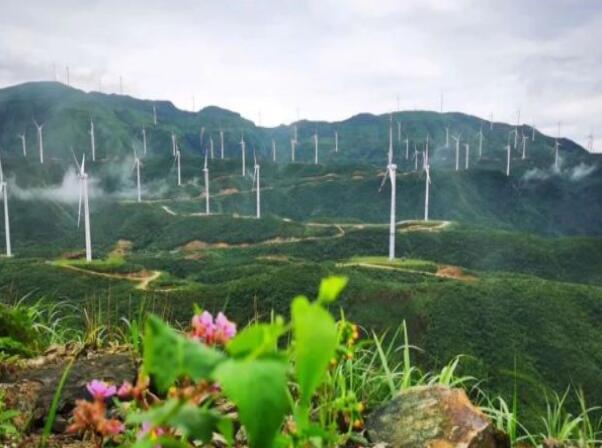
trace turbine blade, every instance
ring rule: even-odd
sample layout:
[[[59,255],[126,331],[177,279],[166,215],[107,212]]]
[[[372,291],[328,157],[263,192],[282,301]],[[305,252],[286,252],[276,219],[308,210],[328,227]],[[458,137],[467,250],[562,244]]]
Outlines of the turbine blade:
[[[386,182],[389,175],[389,168],[387,167],[385,174],[378,190],[380,192],[384,186]]]
[[[80,187],[79,196],[78,213],[77,226],[79,229],[81,218],[82,201],[83,189],[83,183],[80,179]]]

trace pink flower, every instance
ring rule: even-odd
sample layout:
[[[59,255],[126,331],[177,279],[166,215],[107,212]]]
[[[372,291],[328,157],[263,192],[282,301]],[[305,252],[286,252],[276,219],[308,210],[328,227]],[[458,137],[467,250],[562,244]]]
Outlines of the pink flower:
[[[225,344],[236,335],[236,324],[228,320],[224,314],[220,312],[215,320],[215,328],[216,326],[215,337],[216,341]]]
[[[195,315],[192,320],[193,336],[202,340],[207,343],[209,343],[213,340],[216,327],[213,321],[213,317],[210,312],[205,311],[199,315]]]
[[[142,427],[138,434],[139,439],[144,437],[148,435],[150,440],[155,440],[165,434],[165,430],[160,427],[155,427],[149,422],[143,422]],[[162,446],[156,444],[154,448],[159,448]]]
[[[112,396],[116,394],[116,387],[105,382],[95,379],[86,385],[88,391],[94,399],[103,400]]]
[[[132,394],[133,388],[132,384],[128,381],[124,381],[121,385],[117,391],[117,394],[119,398],[124,399],[130,398]]]

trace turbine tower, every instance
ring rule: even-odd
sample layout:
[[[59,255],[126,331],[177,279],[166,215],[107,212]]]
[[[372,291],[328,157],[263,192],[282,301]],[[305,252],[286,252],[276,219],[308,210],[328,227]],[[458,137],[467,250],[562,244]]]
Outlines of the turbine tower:
[[[271,141],[272,145],[272,160],[275,164],[276,160],[276,143],[274,138],[273,137]]]
[[[220,130],[220,158],[223,159],[224,159],[224,134],[223,130]]]
[[[5,241],[5,248],[7,257],[12,257],[11,241],[10,236],[10,226],[8,204],[8,194],[7,187],[8,185],[4,178],[1,159],[0,160],[0,191],[2,194],[2,198],[4,210],[4,219]]]
[[[172,132],[171,134],[172,148],[172,156],[176,157],[177,147],[177,141],[175,133]]]
[[[212,161],[214,158],[214,142],[212,136],[210,136],[210,155]]]
[[[555,139],[554,149],[555,153],[554,165],[556,170],[559,170],[560,166],[559,148],[561,145],[558,140],[559,139]]]
[[[461,134],[457,135],[459,136],[452,136],[452,139],[454,139],[456,144],[455,147],[455,170],[459,172],[459,162],[460,144],[460,140]]]
[[[470,148],[469,143],[465,143],[465,170],[468,170],[469,168],[470,152]]]
[[[245,160],[246,148],[246,144],[244,140],[244,137],[241,133],[241,139],[240,144],[241,148],[242,160],[242,176],[245,177],[246,173],[246,165]]]
[[[319,147],[319,143],[317,131],[316,129],[314,132],[313,138],[314,142],[314,164],[318,164],[319,157],[318,156]]]
[[[147,142],[146,131],[144,127],[142,128],[143,146],[143,152],[146,156],[147,152]]]
[[[409,158],[409,137],[406,133],[405,144],[405,149],[406,147],[405,155],[405,159],[408,160]]]
[[[511,155],[511,145],[509,144],[506,145],[507,155],[506,174],[506,176],[510,176]]]
[[[253,184],[252,191],[256,191],[256,219],[260,219],[261,215],[261,211],[260,180],[260,165],[258,164],[256,156],[254,150],[253,154],[254,158]]]
[[[140,203],[141,201],[141,192],[140,171],[140,165],[141,165],[139,157],[138,158],[136,150],[134,147],[134,163],[133,170],[134,168],[136,172],[137,192],[137,202]]]
[[[91,142],[91,147],[92,161],[95,161],[95,141],[94,124],[91,118],[90,121],[90,130],[89,130]]]
[[[419,154],[418,152],[416,143],[414,143],[414,156],[415,166],[414,171],[418,171],[418,160]]]
[[[446,129],[446,134],[445,147],[448,148],[449,148],[449,126],[446,126],[445,131]]]
[[[157,106],[153,105],[153,122],[156,127],[157,124],[157,114],[156,107]]]
[[[335,145],[335,153],[338,153],[338,131],[336,130],[334,131]]]
[[[535,131],[536,129],[534,123],[532,126],[532,133],[531,140],[534,141],[535,141]]]
[[[429,206],[430,186],[431,182],[430,173],[430,161],[428,149],[425,152],[423,159],[423,165],[426,176],[425,183],[425,193],[424,216],[424,221],[429,221]]]
[[[588,140],[587,146],[587,150],[591,153],[595,152],[594,151],[594,136],[592,131],[590,129],[590,133],[587,138]]]
[[[27,155],[26,142],[26,134],[24,133],[22,134],[18,134],[18,138],[21,140],[22,152],[24,157],[28,156]]]
[[[293,138],[291,140],[291,162],[295,163],[295,150],[297,141]]]
[[[204,175],[205,193],[205,214],[208,215],[210,214],[210,200],[209,179],[209,175],[207,151],[205,151],[204,164],[203,171]]]
[[[81,220],[82,200],[83,198],[84,214],[85,244],[86,258],[86,262],[92,262],[92,256],[91,237],[90,224],[89,202],[88,193],[88,176],[85,170],[85,154],[83,154],[81,165],[77,164],[77,159],[75,159],[79,172],[78,175],[80,182],[80,188],[78,212],[78,217],[77,226],[79,227]]]
[[[493,112],[491,112],[490,115],[490,130],[493,130]]]
[[[33,122],[37,129],[38,141],[39,152],[40,162],[42,165],[44,162],[44,158],[43,137],[43,130],[44,124],[38,124],[36,120],[34,118]]]
[[[522,160],[525,160],[526,158],[526,143],[529,137],[523,134],[522,135]]]
[[[391,185],[390,221],[389,230],[389,252],[388,256],[389,260],[394,260],[395,256],[395,241],[396,219],[396,173],[397,165],[393,162],[392,121],[392,117],[391,115],[389,130],[389,141],[388,162],[383,180],[378,191],[381,191],[388,178],[389,178]]]
[[[174,160],[177,165],[177,185],[181,187],[181,153],[179,149],[176,149],[175,155],[175,159]]]

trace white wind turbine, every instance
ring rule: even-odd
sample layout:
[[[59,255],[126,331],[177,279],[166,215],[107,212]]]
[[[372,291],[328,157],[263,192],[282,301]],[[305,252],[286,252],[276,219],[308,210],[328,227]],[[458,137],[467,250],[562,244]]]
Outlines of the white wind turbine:
[[[223,159],[224,159],[224,134],[223,130],[220,130],[220,158]]]
[[[506,145],[507,155],[506,174],[506,176],[510,176],[511,158],[511,145],[509,144]]]
[[[334,131],[335,147],[335,153],[338,153],[338,131],[336,130]]]
[[[560,162],[559,149],[561,145],[557,138],[555,141],[554,148],[555,154],[554,165],[556,170],[559,170],[560,166]]]
[[[241,148],[242,160],[242,176],[245,177],[246,173],[246,164],[245,160],[246,152],[246,144],[244,140],[244,136],[241,134],[241,139],[240,144]]]
[[[34,118],[33,122],[37,129],[38,141],[39,152],[40,162],[42,165],[44,162],[44,157],[43,136],[43,130],[44,124],[38,124],[36,120]]]
[[[87,263],[92,261],[91,233],[90,224],[89,202],[88,193],[88,176],[85,170],[85,154],[83,154],[81,165],[77,162],[74,154],[74,158],[78,169],[78,177],[80,181],[80,189],[78,211],[78,217],[77,226],[79,227],[81,220],[82,198],[83,199],[84,213],[85,244],[86,258]]]
[[[257,161],[255,151],[253,151],[254,160],[253,183],[252,191],[256,191],[256,218],[260,220],[261,214],[261,201],[260,178],[260,166]]]
[[[7,257],[12,257],[11,241],[10,236],[10,226],[8,204],[8,198],[7,183],[4,179],[1,158],[0,160],[0,191],[2,194],[2,198],[4,210],[4,219],[5,241],[5,248]]]
[[[493,112],[491,112],[490,115],[490,130],[493,130]]]
[[[210,200],[209,179],[209,175],[207,151],[205,151],[204,164],[203,171],[204,175],[205,193],[205,214],[208,215],[210,214]]]
[[[179,149],[176,149],[174,161],[176,163],[177,171],[177,185],[181,187],[181,153]]]
[[[426,176],[425,183],[425,199],[424,218],[425,222],[429,220],[429,202],[431,178],[430,177],[430,161],[428,149],[425,152],[423,159],[423,165]]]
[[[28,156],[27,155],[26,142],[26,134],[24,133],[20,134],[18,134],[18,138],[21,140],[22,152],[24,157]]]
[[[588,141],[587,146],[587,150],[591,153],[595,152],[594,151],[594,136],[592,131],[590,129],[590,133],[587,137]]]
[[[406,147],[405,155],[405,159],[408,160],[409,158],[409,137],[406,133],[405,144],[405,149]]]
[[[391,117],[389,129],[389,141],[388,162],[385,173],[379,191],[381,191],[388,177],[391,184],[390,222],[389,231],[389,253],[388,257],[392,261],[395,257],[395,242],[396,220],[396,172],[397,166],[393,161],[393,147],[392,124],[392,117]]]
[[[416,143],[414,143],[414,156],[415,166],[414,171],[418,171],[418,164],[419,152],[418,152]]]
[[[536,127],[535,129],[535,125],[534,123],[531,127],[532,129],[532,133],[531,140],[534,141],[535,141],[535,133]]]
[[[313,138],[314,142],[314,164],[318,164],[319,158],[319,153],[318,155],[319,149],[319,143],[317,131],[316,129],[314,132]]]
[[[144,127],[142,128],[143,146],[143,152],[146,156],[147,152],[147,142],[146,131]]]
[[[468,170],[469,168],[470,152],[470,148],[469,143],[465,143],[465,170]]]
[[[176,157],[176,153],[178,149],[177,146],[177,140],[176,136],[174,132],[171,133],[172,151],[172,156]]]
[[[294,137],[291,140],[291,162],[295,162],[295,151],[297,142]]]
[[[275,162],[276,162],[276,143],[274,138],[271,139],[272,147],[272,161]]]
[[[203,126],[200,131],[200,144],[201,148],[203,147],[204,139],[205,127]]]
[[[452,139],[455,140],[455,170],[458,171],[459,169],[460,146],[460,140],[461,134],[457,135],[459,136],[452,136]]]
[[[153,122],[156,127],[157,124],[157,115],[156,106],[153,105]]]
[[[529,137],[523,134],[522,135],[522,157],[521,155],[523,161],[524,160],[526,159],[526,143]]]
[[[90,117],[90,127],[89,131],[90,135],[91,142],[90,140],[91,146],[92,161],[95,161],[95,149],[96,151],[95,144],[95,140],[94,123]]]
[[[214,142],[212,136],[210,136],[210,155],[212,161],[214,158]]]
[[[133,168],[136,172],[137,192],[137,202],[140,203],[141,201],[141,188],[140,171],[140,167],[141,163],[139,158],[137,155],[136,149],[134,147],[134,164]]]

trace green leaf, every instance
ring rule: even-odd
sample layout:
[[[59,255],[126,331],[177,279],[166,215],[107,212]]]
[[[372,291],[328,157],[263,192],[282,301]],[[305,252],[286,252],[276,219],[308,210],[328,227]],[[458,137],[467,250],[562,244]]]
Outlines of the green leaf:
[[[146,412],[135,414],[128,416],[128,423],[135,423],[140,424],[147,421],[155,426],[166,426],[177,428],[185,438],[202,442],[207,443],[212,439],[213,432],[220,427],[221,420],[227,420],[214,411],[204,408],[200,408],[189,403],[172,399],[159,406],[152,408]]]
[[[341,276],[331,276],[322,280],[320,285],[318,297],[318,302],[325,304],[335,301],[347,284],[349,278]]]
[[[231,359],[219,365],[214,372],[214,379],[218,381],[226,396],[237,405],[241,422],[245,427],[249,438],[250,446],[256,448],[266,448],[272,446],[275,435],[281,426],[284,418],[289,408],[289,404],[286,375],[287,364],[283,361],[274,359],[266,359],[244,360]]]
[[[322,306],[317,303],[310,304],[306,297],[296,297],[292,305],[292,315],[295,357],[296,362],[295,367],[301,398],[301,404],[305,406],[309,405],[312,395],[322,380],[330,361],[335,353],[338,340],[336,325],[333,318]]]
[[[178,333],[152,314],[147,320],[144,341],[144,355],[143,364],[145,372],[152,375],[159,390],[166,391],[179,377],[188,376],[195,381],[209,378],[213,370],[224,358],[223,354],[199,342],[193,341]]]
[[[234,357],[243,357],[247,356],[254,357],[258,357],[267,354],[272,354],[277,352],[278,344],[278,340],[284,333],[286,329],[281,318],[278,318],[275,323],[269,324],[256,324],[248,326],[238,334],[235,338],[231,340],[227,347],[229,354]]]

